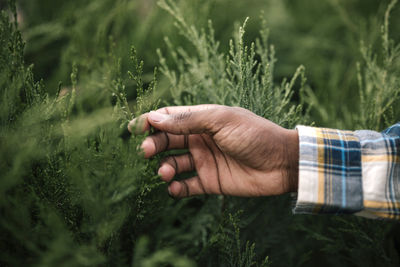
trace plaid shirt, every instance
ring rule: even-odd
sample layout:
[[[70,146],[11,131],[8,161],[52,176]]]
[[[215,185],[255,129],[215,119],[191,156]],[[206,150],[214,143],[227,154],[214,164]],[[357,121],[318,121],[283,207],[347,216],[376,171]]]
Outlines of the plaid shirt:
[[[353,214],[373,218],[381,218],[400,219],[400,122],[380,133],[366,130],[354,131],[345,131],[332,129],[297,126],[300,146],[299,161],[299,185],[296,204],[293,213],[333,213],[337,214],[344,213]]]

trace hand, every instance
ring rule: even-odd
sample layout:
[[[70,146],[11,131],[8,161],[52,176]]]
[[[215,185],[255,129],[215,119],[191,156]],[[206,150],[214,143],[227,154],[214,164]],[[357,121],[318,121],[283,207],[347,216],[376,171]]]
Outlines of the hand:
[[[198,175],[182,181],[172,181],[168,188],[170,194],[174,197],[184,197],[202,194],[218,194],[240,196],[265,196],[282,194],[288,192],[297,191],[298,169],[298,136],[296,130],[287,130],[243,108],[214,105],[200,105],[196,106],[167,107],[145,114],[130,122],[128,128],[131,132],[135,126],[138,131],[148,131],[152,125],[158,131],[145,139],[141,146],[147,159],[161,152],[173,149],[189,149],[187,154],[166,157],[162,162],[158,172],[164,181],[170,182],[176,174],[185,172],[196,171]]]

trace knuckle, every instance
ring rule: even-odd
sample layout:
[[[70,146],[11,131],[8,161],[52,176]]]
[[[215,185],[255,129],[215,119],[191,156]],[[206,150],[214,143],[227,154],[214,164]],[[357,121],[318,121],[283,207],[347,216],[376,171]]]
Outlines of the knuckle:
[[[159,136],[152,136],[148,138],[150,139],[148,140],[151,140],[153,142],[157,153],[161,151],[162,146],[161,141],[158,137]]]
[[[222,107],[217,109],[215,113],[215,115],[221,118],[228,118],[230,117],[235,113],[236,107],[234,107],[222,106]]]
[[[181,112],[183,113],[179,113],[173,116],[173,120],[176,122],[180,122],[185,121],[191,118],[192,116],[192,112]]]
[[[230,107],[222,106],[222,107],[215,110],[216,111],[211,112],[209,122],[213,126],[215,126],[223,124],[229,121],[233,118],[235,113],[233,109]]]
[[[233,106],[235,107],[231,107],[232,111],[236,113],[247,113],[250,111],[246,109],[238,106]]]

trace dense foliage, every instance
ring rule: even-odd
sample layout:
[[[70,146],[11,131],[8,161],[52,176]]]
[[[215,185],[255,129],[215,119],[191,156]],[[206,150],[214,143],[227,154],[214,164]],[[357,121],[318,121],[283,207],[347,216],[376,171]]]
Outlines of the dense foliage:
[[[321,216],[291,215],[291,196],[248,199],[222,196],[202,196],[179,200],[168,198],[165,185],[156,174],[159,157],[145,161],[138,146],[145,136],[130,136],[126,130],[127,122],[135,116],[161,106],[209,103],[242,106],[287,128],[292,128],[297,124],[312,124],[353,129],[366,128],[381,130],[400,119],[399,103],[400,93],[400,38],[399,33],[400,9],[395,1],[299,1],[259,0],[239,1],[217,0],[175,1],[171,0],[151,1],[100,0],[92,1],[21,1],[2,6],[0,23],[0,259],[1,266],[257,266],[397,266],[400,262],[400,229],[396,223],[368,220],[351,216]]]

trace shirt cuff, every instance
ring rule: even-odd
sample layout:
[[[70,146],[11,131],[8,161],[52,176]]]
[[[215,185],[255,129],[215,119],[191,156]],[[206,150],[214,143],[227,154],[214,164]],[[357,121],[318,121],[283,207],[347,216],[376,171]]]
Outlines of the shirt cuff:
[[[364,209],[356,215],[373,218],[400,219],[400,192],[399,188],[400,180],[400,162],[399,158],[400,138],[400,123],[389,128],[382,133],[366,130],[354,131],[360,141],[362,152],[362,165],[363,187],[363,199]]]
[[[328,213],[333,214],[359,212],[363,207],[363,197],[360,141],[354,132],[332,129],[303,126],[296,126],[299,137],[299,181],[297,199],[293,212],[296,213]]]

